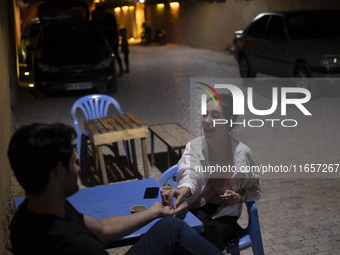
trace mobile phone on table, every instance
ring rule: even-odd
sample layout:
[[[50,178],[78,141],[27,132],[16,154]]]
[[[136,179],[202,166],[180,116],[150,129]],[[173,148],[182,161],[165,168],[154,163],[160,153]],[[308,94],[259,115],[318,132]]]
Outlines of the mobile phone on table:
[[[158,197],[159,189],[159,187],[148,187],[145,189],[144,198],[145,199],[153,199]]]

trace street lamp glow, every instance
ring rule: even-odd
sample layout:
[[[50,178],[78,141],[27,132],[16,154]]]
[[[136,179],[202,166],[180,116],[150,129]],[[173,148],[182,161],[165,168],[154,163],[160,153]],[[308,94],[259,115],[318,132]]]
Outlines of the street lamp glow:
[[[32,83],[28,85],[30,86],[29,87],[33,88],[34,86],[34,84]]]
[[[27,71],[25,72],[24,73],[25,76],[29,76],[30,74],[31,73]]]
[[[170,2],[170,7],[177,8],[178,8],[180,4],[178,3],[180,2]]]

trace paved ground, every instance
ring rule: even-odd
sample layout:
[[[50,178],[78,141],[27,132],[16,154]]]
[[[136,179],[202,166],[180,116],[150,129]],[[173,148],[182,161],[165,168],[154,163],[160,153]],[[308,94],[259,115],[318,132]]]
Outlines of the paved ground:
[[[263,174],[262,179],[264,195],[258,204],[265,254],[340,254],[339,198],[340,168],[337,173],[328,173],[320,176],[310,173],[295,175]],[[113,95],[120,103],[124,111],[130,111],[149,125],[154,124],[176,122],[189,129],[200,124],[195,122],[190,125],[189,118],[191,101],[189,90],[190,78],[203,79],[212,77],[219,78],[232,77],[239,78],[238,69],[232,57],[225,53],[173,45],[157,47],[131,46],[130,62],[131,62],[130,72],[119,79],[118,93]],[[338,88],[331,88],[320,98],[308,103],[308,108],[314,115],[308,119],[291,106],[289,118],[296,118],[300,124],[297,128],[269,127],[258,128],[242,127],[235,130],[235,136],[252,148],[258,164],[282,165],[319,163],[330,164],[339,164],[340,139],[338,135],[340,120],[339,112],[340,104]],[[70,110],[73,102],[82,95],[59,96],[36,100],[26,88],[19,90],[19,104],[15,111],[15,126],[33,122],[62,122],[72,125]],[[166,168],[165,153],[166,147],[156,139],[156,165],[151,168],[151,177],[158,178]],[[260,105],[270,102],[266,86],[255,88],[257,98]],[[110,176],[110,181],[119,181],[125,178],[124,174],[114,174]],[[124,254],[127,248],[111,249],[110,254]],[[139,157],[139,174],[143,175],[141,158]],[[175,164],[177,159],[175,153],[171,158]],[[246,221],[244,213],[241,220],[242,225]],[[137,152],[140,156],[140,146],[137,142]],[[252,254],[248,249],[241,254]],[[147,145],[150,154],[150,142],[148,138]],[[138,178],[132,174],[127,179]],[[105,90],[98,91],[105,94]],[[84,185],[95,185],[90,183]]]

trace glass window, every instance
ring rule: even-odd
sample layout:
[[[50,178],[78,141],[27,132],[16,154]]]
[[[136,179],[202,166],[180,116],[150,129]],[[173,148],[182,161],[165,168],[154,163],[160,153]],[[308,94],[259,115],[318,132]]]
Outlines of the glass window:
[[[265,38],[266,33],[266,28],[267,22],[270,16],[268,15],[266,15],[253,22],[250,26],[246,33],[251,36],[257,37],[260,38]]]
[[[40,46],[44,48],[64,48],[87,47],[93,47],[105,45],[105,40],[101,34],[96,27],[92,26],[74,26],[70,25],[68,26],[54,27],[46,28],[43,32],[40,42]]]
[[[296,13],[292,14],[287,17],[288,28],[289,34],[292,39],[303,39],[316,38],[336,36],[340,36],[340,12],[335,10],[333,11],[324,11],[310,12]]]
[[[275,16],[272,16],[269,22],[267,32],[268,38],[273,41],[279,42],[283,42],[286,41],[285,31],[284,26],[284,21],[283,17],[274,15]]]

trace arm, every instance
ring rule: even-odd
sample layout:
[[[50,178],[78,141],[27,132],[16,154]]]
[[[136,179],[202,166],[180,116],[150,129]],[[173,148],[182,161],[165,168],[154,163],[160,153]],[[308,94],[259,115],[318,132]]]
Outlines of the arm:
[[[137,230],[150,222],[155,219],[159,217],[164,217],[173,215],[186,208],[188,204],[184,203],[175,209],[171,209],[167,206],[163,206],[160,202],[155,202],[151,207],[146,210],[136,213],[128,215],[116,216],[111,217],[98,220],[92,217],[85,215],[84,216],[85,225],[89,228],[89,230],[93,233],[102,241],[109,241],[118,239],[123,237]]]
[[[202,166],[202,162],[205,162],[205,159],[202,153],[202,141],[199,139],[194,139],[188,143],[182,156],[178,163],[178,171],[176,177],[178,188],[184,187],[188,188],[190,192],[187,193],[188,203],[189,205],[195,202],[197,198],[201,195],[201,191],[202,191],[205,185],[205,180],[204,173],[200,171],[200,167]]]
[[[203,156],[199,154],[201,147],[201,140],[197,139],[194,139],[187,144],[182,156],[178,163],[178,171],[176,177],[178,189],[174,189],[166,192],[162,192],[162,200],[164,204],[176,208],[183,200],[188,202],[189,205],[196,201],[197,197],[201,194],[201,190],[204,185],[204,177],[202,173],[195,171],[195,166],[200,166],[203,159]],[[174,196],[177,199],[174,205],[173,200]]]

